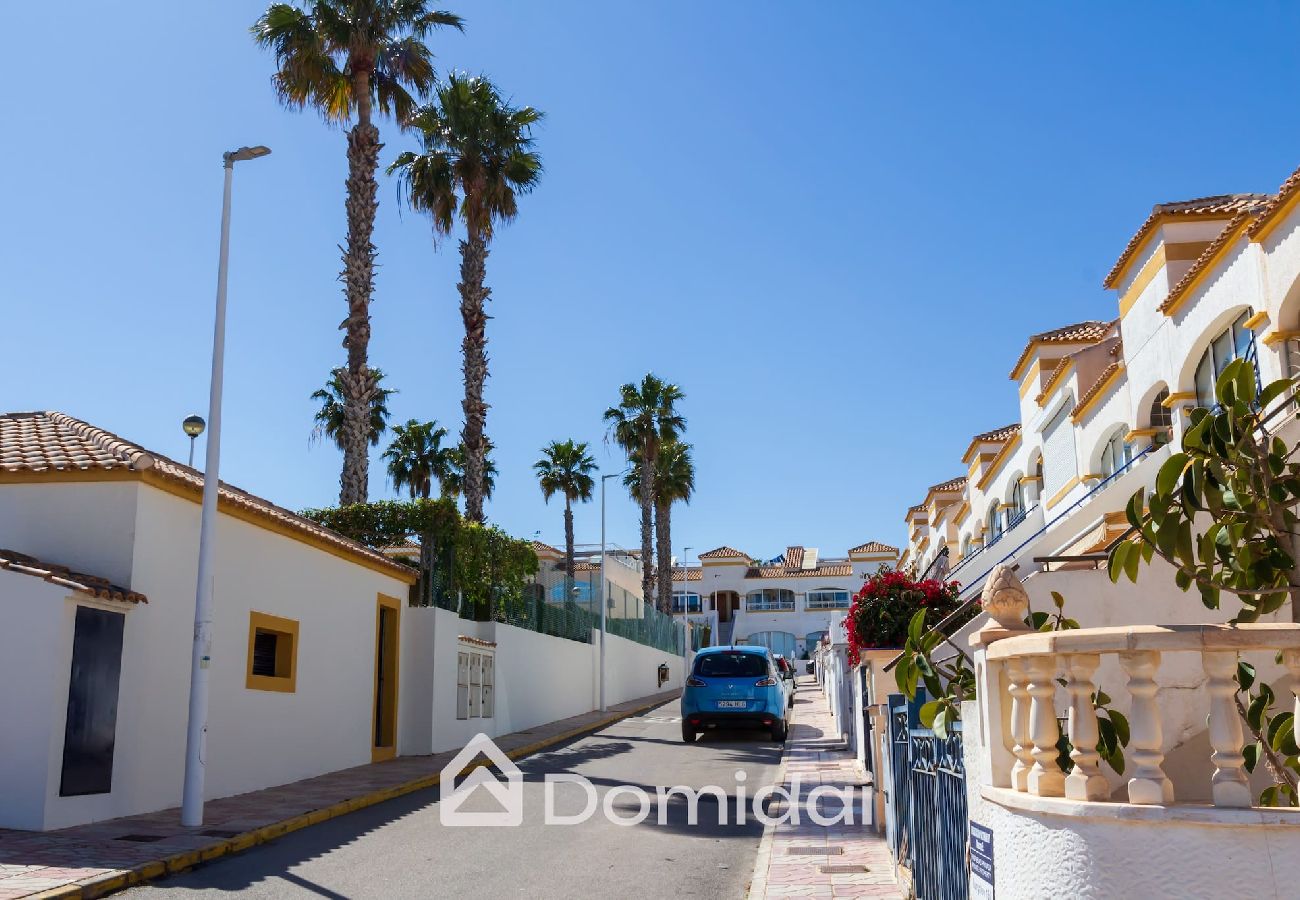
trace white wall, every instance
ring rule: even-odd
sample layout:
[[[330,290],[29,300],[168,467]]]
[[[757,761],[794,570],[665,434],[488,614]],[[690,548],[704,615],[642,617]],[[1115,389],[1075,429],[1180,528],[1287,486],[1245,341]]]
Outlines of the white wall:
[[[61,766],[51,769],[48,765],[56,726],[61,745],[67,698],[66,687],[70,674],[72,631],[67,622],[69,608],[75,613],[74,592],[29,575],[0,570],[0,605],[4,614],[4,627],[0,627],[0,657],[5,673],[0,679],[0,823],[0,827],[34,829],[42,826],[48,782],[53,779],[56,793]],[[56,688],[61,681],[65,688],[61,695]]]
[[[376,602],[380,592],[405,601],[407,586],[400,580],[222,513],[215,543],[214,618],[205,794],[209,798],[233,795],[369,762],[372,738]],[[131,576],[118,582],[146,595],[150,601],[128,611],[125,627],[112,793],[82,797],[58,797],[73,611],[70,603],[55,635],[43,648],[64,647],[49,684],[53,687],[46,771],[44,829],[168,808],[180,802],[185,751],[199,504],[146,485],[109,482],[6,486],[0,492],[0,510],[44,510],[40,527],[27,530],[28,516],[13,530],[51,545],[40,549],[48,559],[97,575],[96,561]],[[250,610],[299,621],[296,693],[250,690],[246,686]],[[124,534],[134,541],[133,556],[124,567],[117,546]],[[68,537],[60,554],[52,542],[65,521]],[[88,496],[94,515],[79,512],[76,497]],[[13,540],[7,543],[22,551],[38,541]],[[4,528],[15,528],[6,514]]]
[[[144,489],[137,481],[87,481],[73,484],[5,484],[0,492],[0,547],[36,557],[47,563],[67,566],[124,586],[131,586],[136,517],[137,491]]]

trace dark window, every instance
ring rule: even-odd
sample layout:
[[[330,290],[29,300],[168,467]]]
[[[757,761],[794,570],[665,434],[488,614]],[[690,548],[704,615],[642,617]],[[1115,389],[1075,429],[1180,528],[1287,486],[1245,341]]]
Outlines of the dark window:
[[[277,649],[279,635],[273,632],[259,630],[255,633],[254,640],[252,668],[252,674],[259,676],[276,677]]]
[[[769,674],[766,658],[758,653],[725,652],[701,655],[696,659],[694,675],[705,677],[747,677],[762,678]]]
[[[111,792],[111,787],[124,622],[124,615],[78,605],[76,612],[61,775],[60,796],[75,796]]]

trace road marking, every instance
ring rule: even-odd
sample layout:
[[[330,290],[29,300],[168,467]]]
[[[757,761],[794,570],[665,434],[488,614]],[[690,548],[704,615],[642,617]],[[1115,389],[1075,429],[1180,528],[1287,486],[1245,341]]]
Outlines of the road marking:
[[[645,716],[637,718],[637,721],[659,724],[678,724],[682,721],[680,716],[675,717],[661,716]]]

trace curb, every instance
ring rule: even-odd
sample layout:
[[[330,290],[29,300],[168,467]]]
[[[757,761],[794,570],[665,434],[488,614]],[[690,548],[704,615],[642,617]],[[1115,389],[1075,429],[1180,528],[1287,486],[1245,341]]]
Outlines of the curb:
[[[167,876],[181,873],[201,864],[272,841],[284,835],[408,794],[440,784],[440,773],[435,773],[388,788],[355,797],[246,832],[202,848],[147,862],[126,871],[90,879],[30,895],[24,900],[90,900]],[[578,737],[598,731],[612,724],[672,702],[670,698],[641,704],[558,734],[506,752],[508,759],[517,760]],[[485,760],[467,766],[458,774],[463,775],[486,764]]]

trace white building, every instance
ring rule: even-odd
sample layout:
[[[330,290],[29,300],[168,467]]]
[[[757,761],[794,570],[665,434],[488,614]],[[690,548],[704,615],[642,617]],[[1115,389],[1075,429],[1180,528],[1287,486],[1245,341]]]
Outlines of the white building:
[[[0,548],[0,641],[0,826],[43,830],[172,807],[180,801],[185,749],[202,476],[193,470],[59,412],[0,415]],[[206,776],[207,797],[227,796],[382,759],[396,753],[397,673],[401,620],[414,571],[255,496],[222,484],[214,559],[214,618]]]
[[[883,564],[894,566],[898,557],[897,549],[874,541],[854,547],[843,558],[820,558],[817,549],[791,545],[782,556],[769,563],[759,563],[741,551],[725,546],[700,554],[700,565],[674,569],[674,608],[678,615],[689,615],[695,621],[710,623],[712,644],[742,643],[763,644],[778,653],[803,657],[846,614],[852,594]]]
[[[1095,319],[1032,335],[1010,370],[1018,392],[1017,422],[974,437],[963,459],[968,474],[930,489],[924,502],[908,510],[904,564],[923,572],[946,550],[952,577],[971,598],[1000,561],[1015,567],[1034,610],[1048,610],[1055,590],[1084,629],[1036,650],[1032,638],[1013,637],[976,657],[981,708],[966,734],[971,820],[991,829],[998,896],[1038,896],[1045,884],[1058,896],[1157,896],[1167,892],[1171,872],[1206,896],[1294,894],[1295,860],[1283,850],[1300,832],[1295,810],[1246,810],[1267,779],[1261,765],[1248,782],[1240,764],[1241,739],[1231,674],[1239,653],[1256,663],[1263,678],[1287,686],[1300,676],[1300,651],[1287,650],[1285,671],[1274,662],[1275,651],[1296,643],[1295,625],[1217,629],[1235,612],[1236,602],[1225,596],[1222,609],[1210,610],[1175,586],[1172,570],[1158,560],[1142,570],[1137,584],[1112,584],[1103,568],[1107,550],[1127,528],[1123,508],[1138,488],[1150,488],[1161,465],[1179,443],[1191,407],[1213,405],[1214,379],[1232,359],[1253,358],[1263,384],[1300,372],[1300,173],[1297,169],[1274,194],[1230,194],[1156,205],[1124,248],[1104,283],[1117,299]],[[1042,721],[1030,727],[1055,740],[1055,713],[1100,687],[1134,725],[1129,756],[1142,752],[1141,770],[1124,779],[1105,768],[1068,800],[1053,777],[1019,783],[1013,744],[1030,704],[1015,685],[1018,670],[1040,685],[1059,672],[1070,674],[1072,688],[1033,694]],[[1278,435],[1292,447],[1300,442],[1300,424],[1282,424]],[[988,620],[982,615],[952,639],[960,645]],[[1268,621],[1290,623],[1294,612],[1285,607]],[[1091,709],[1074,709],[1069,718],[1086,720]]]

